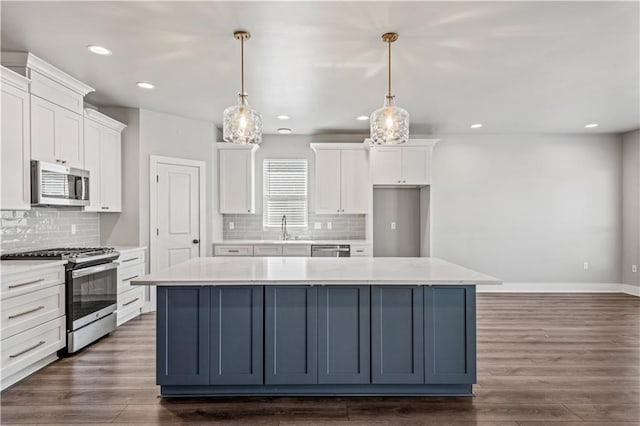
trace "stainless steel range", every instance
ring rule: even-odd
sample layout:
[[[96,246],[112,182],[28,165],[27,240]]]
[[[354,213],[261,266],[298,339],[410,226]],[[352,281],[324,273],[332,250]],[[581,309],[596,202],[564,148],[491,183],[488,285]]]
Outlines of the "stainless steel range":
[[[117,264],[113,262],[119,257],[119,253],[112,248],[60,248],[8,254],[2,254],[1,260],[42,260],[46,259],[67,260],[66,271],[66,310],[67,332],[67,346],[63,353],[74,353],[101,337],[115,330],[116,326],[117,286]]]

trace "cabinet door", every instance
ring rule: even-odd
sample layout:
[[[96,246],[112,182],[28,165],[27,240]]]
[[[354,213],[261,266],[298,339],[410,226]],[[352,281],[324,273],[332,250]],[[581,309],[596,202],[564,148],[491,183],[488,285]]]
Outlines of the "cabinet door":
[[[397,184],[401,183],[402,177],[402,148],[396,147],[375,147],[371,149],[371,178],[373,184]]]
[[[357,384],[370,383],[370,286],[324,286],[319,288],[318,315],[318,383],[327,384]]]
[[[211,348],[211,384],[218,385],[254,385],[263,383],[263,286],[220,286],[211,288],[211,329],[212,333]]]
[[[237,149],[219,149],[219,168],[220,172],[219,179],[220,213],[235,213],[237,214],[254,212],[254,184],[253,180],[254,174],[254,167],[253,154],[251,150]]]
[[[55,135],[56,105],[35,96],[30,96],[31,106],[31,151],[32,159],[42,161],[54,163],[58,160],[55,156]]]
[[[56,158],[62,160],[65,165],[77,168],[84,168],[84,155],[83,116],[60,107],[56,106],[55,121],[54,154]]]
[[[430,384],[446,383],[451,384],[472,384],[476,382],[476,353],[475,286],[434,286],[424,288],[425,376],[425,383]]]
[[[101,203],[101,135],[102,125],[86,119],[84,124],[85,150],[85,168],[90,172],[89,179],[89,191],[90,205],[84,207],[84,211],[100,211]]]
[[[103,128],[100,149],[100,169],[101,175],[100,177],[101,211],[112,212],[121,212],[122,185],[121,146],[121,136],[120,132],[107,128]]]
[[[430,176],[431,178],[430,166],[431,148],[427,147],[402,147],[402,184],[418,184],[423,185],[430,184]]]
[[[8,84],[2,84],[1,115],[1,164],[3,179],[2,179],[0,209],[23,210],[30,210],[30,132],[29,109],[29,96],[25,91],[15,88]]]
[[[317,384],[317,287],[292,286],[265,286],[265,384]]]
[[[159,385],[182,385],[209,384],[209,365],[210,361],[209,350],[210,345],[209,322],[210,306],[209,287],[201,286],[177,287],[166,287],[158,286],[157,291],[157,332],[156,355],[157,380]]]
[[[415,384],[424,383],[423,317],[423,298],[422,286],[376,286],[372,288],[372,311],[371,315],[372,345],[372,383],[385,384]]]
[[[315,155],[315,204],[314,209],[316,213],[337,213],[341,212],[341,150],[326,150],[322,149],[317,151]]]
[[[342,150],[341,155],[341,208],[343,213],[360,214],[368,213],[371,185],[369,175],[368,153],[364,149],[360,150]]]

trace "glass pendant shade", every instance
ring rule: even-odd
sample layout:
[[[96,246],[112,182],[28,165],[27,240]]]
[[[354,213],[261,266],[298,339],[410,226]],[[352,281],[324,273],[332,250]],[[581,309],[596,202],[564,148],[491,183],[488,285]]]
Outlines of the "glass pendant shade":
[[[246,95],[239,94],[238,104],[226,108],[223,113],[223,141],[238,144],[260,144],[262,141],[262,129],[263,125],[261,115],[249,106]]]
[[[371,114],[370,121],[370,138],[372,143],[377,144],[399,144],[406,143],[409,139],[409,114],[407,110],[394,105],[393,97],[387,96],[385,99],[384,106],[376,110]]]

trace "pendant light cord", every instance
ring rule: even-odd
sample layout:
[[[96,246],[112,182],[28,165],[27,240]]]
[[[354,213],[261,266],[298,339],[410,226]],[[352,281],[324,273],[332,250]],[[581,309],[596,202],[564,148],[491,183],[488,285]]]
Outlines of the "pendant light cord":
[[[245,95],[244,84],[244,37],[240,37],[241,45],[241,95],[244,99]]]
[[[387,41],[388,45],[388,96],[386,96],[390,99],[392,97],[391,92],[391,40]]]

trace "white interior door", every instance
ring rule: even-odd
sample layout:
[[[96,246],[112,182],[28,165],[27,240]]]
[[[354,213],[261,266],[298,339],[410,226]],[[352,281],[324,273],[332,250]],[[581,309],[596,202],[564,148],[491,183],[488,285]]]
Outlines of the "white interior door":
[[[156,212],[157,216],[156,243],[156,270],[160,270],[199,256],[200,244],[200,168],[192,166],[160,163],[157,166],[157,203]]]

